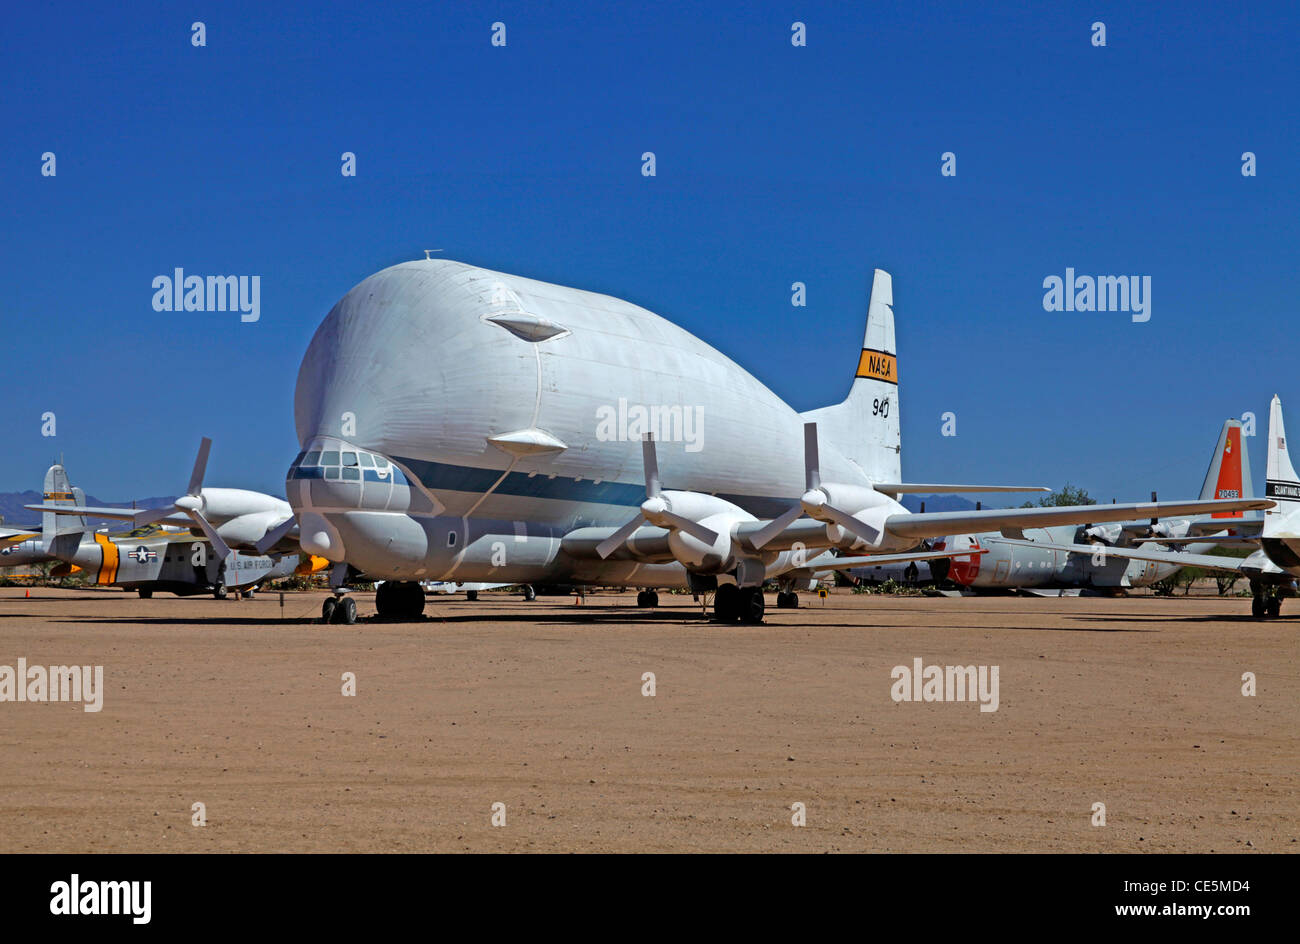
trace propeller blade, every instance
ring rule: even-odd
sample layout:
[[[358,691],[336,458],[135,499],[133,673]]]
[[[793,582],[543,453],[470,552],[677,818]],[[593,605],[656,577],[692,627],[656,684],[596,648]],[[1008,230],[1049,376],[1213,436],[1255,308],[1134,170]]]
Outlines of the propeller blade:
[[[807,422],[804,427],[805,472],[806,484],[806,491],[818,488],[820,484],[819,454],[817,424],[813,422]]]
[[[296,525],[296,518],[291,515],[287,520],[270,531],[260,540],[255,545],[256,552],[260,555],[264,555],[292,531]]]
[[[656,451],[653,434],[645,433],[643,439],[643,460],[645,475],[647,497],[657,497],[660,492],[660,482]]]
[[[839,509],[829,505],[822,505],[821,510],[821,515],[848,531],[856,535],[869,543],[875,543],[879,537],[879,531]]]
[[[203,437],[196,459],[186,495],[198,496],[201,489],[212,441],[209,437]]]
[[[195,511],[189,511],[188,515],[200,528],[208,539],[217,555],[219,560],[223,561],[232,553],[229,547],[203,515]]]
[[[800,505],[795,505],[773,520],[751,538],[751,542],[755,549],[759,549],[779,535],[796,520],[802,516],[803,510]]]
[[[136,527],[140,527],[154,523],[166,517],[175,513],[175,508],[163,508],[161,509],[150,509],[139,512],[134,516],[133,521]]]
[[[706,527],[688,518],[665,510],[660,515],[673,527],[688,534],[707,545],[712,545],[718,540],[718,534]]]
[[[639,515],[637,517],[629,521],[597,546],[596,551],[601,558],[605,559],[627,541],[643,522],[643,517]]]

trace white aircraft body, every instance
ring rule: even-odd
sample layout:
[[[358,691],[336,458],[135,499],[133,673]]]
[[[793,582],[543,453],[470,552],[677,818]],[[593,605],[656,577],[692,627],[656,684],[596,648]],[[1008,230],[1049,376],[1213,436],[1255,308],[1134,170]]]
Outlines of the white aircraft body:
[[[794,605],[793,587],[826,569],[950,556],[950,552],[914,550],[924,538],[992,528],[1020,537],[1022,528],[1265,507],[1267,501],[1188,502],[910,514],[895,498],[905,492],[1024,491],[1028,488],[905,483],[902,477],[892,278],[878,269],[874,276],[865,337],[851,389],[844,402],[801,414],[720,352],[660,316],[623,300],[434,258],[393,266],[362,281],[337,303],[319,327],[300,366],[294,407],[301,451],[288,472],[287,497],[297,514],[302,549],[385,582],[376,600],[381,617],[412,618],[424,608],[420,580],[588,584],[713,590],[718,620],[762,620],[764,579],[780,581],[779,606]],[[639,602],[657,603],[651,588]]]

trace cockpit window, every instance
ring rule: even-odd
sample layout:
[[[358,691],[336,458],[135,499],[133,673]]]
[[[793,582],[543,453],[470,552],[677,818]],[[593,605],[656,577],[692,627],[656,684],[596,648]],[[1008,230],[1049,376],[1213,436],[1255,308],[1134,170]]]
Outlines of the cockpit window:
[[[369,453],[359,453],[359,463],[361,467],[370,468],[374,466],[374,459]]]
[[[341,453],[342,465],[345,466],[357,466],[357,452],[345,451]]]
[[[388,460],[381,456],[376,455],[375,458],[375,464],[377,468],[382,469],[388,468],[389,464]]]
[[[317,466],[320,456],[320,451],[311,451],[306,454],[301,463],[304,466]]]
[[[321,457],[320,464],[324,466],[339,466],[340,454],[338,450],[330,450],[321,452]]]
[[[345,466],[342,470],[342,478],[345,480],[359,480],[361,474],[359,469],[354,466]]]

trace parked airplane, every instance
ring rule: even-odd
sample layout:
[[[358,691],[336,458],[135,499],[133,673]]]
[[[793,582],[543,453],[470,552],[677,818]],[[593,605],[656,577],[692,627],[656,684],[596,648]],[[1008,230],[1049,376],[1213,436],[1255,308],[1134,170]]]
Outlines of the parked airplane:
[[[924,537],[996,528],[1018,536],[1025,527],[1262,508],[1268,501],[1190,502],[909,514],[896,497],[907,492],[1024,491],[1024,486],[992,487],[903,483],[891,277],[875,271],[864,342],[851,390],[843,403],[799,414],[728,357],[648,310],[618,299],[435,258],[392,266],[366,279],[345,295],[319,326],[299,370],[295,409],[301,451],[288,470],[287,494],[298,516],[302,549],[386,581],[376,603],[380,616],[411,618],[423,610],[422,579],[617,585],[645,588],[651,606],[658,586],[712,591],[718,620],[762,620],[764,579],[780,581],[779,605],[793,605],[793,587],[818,571],[897,559],[931,560],[951,552],[913,551]],[[827,548],[863,556],[836,558]]]
[[[478,599],[478,594],[482,591],[512,587],[514,585],[507,583],[441,581],[424,581],[420,583],[425,593],[442,594],[452,594],[464,592],[468,601],[474,601]],[[530,585],[524,585],[523,590],[523,598],[528,601],[535,599],[537,591]]]
[[[1215,544],[1256,544],[1261,548],[1245,558],[1154,549],[1154,545],[1178,540],[1178,536],[1160,536],[1140,548],[1104,548],[1105,555],[1160,564],[1175,564],[1244,575],[1249,579],[1252,592],[1252,614],[1256,617],[1277,617],[1280,613],[1282,598],[1296,594],[1296,577],[1300,577],[1300,489],[1300,482],[1289,458],[1280,399],[1276,395],[1270,403],[1266,495],[1274,504],[1265,510],[1262,528],[1254,528],[1246,520],[1239,535],[1215,538]],[[1098,550],[1091,545],[1057,544],[1048,547],[1076,554],[1094,554]],[[1250,489],[1248,465],[1243,465],[1243,493]]]
[[[1179,518],[1085,526],[1059,526],[1025,531],[1024,540],[1008,540],[998,532],[952,536],[933,544],[936,549],[984,548],[986,555],[930,562],[929,568],[938,582],[947,579],[959,587],[973,591],[1090,589],[1111,590],[1150,586],[1176,573],[1187,561],[1180,555],[1177,561],[1138,560],[1109,553],[1110,548],[1140,547],[1160,551],[1165,550],[1151,540],[1176,540],[1181,547],[1179,553],[1207,553],[1230,534],[1261,527],[1261,519],[1247,519],[1239,512],[1220,512],[1209,518]],[[1248,454],[1240,420],[1225,420],[1212,453],[1200,494],[1201,499],[1252,499]],[[1088,555],[1057,549],[1061,545],[1084,544],[1090,541]]]
[[[83,490],[71,486],[63,465],[52,465],[45,475],[43,503],[24,506],[42,513],[42,530],[36,552],[64,563],[68,572],[85,571],[93,584],[137,590],[143,599],[160,590],[182,595],[210,592],[220,600],[232,589],[249,597],[257,586],[268,580],[322,569],[328,563],[318,558],[300,565],[298,547],[291,543],[287,551],[270,554],[256,552],[256,542],[292,514],[285,501],[247,490],[201,487],[211,441],[204,438],[186,496],[178,498],[171,509],[138,509],[86,506]],[[139,526],[126,534],[108,534],[92,530],[85,520],[90,516],[133,521]]]

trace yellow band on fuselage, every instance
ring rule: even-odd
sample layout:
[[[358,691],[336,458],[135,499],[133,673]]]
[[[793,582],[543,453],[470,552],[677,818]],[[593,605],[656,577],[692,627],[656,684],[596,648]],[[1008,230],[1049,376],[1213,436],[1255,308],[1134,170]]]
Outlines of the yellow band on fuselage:
[[[96,542],[102,547],[102,561],[96,581],[98,585],[109,585],[115,582],[119,564],[119,552],[117,547],[106,535],[96,532],[94,536]]]

